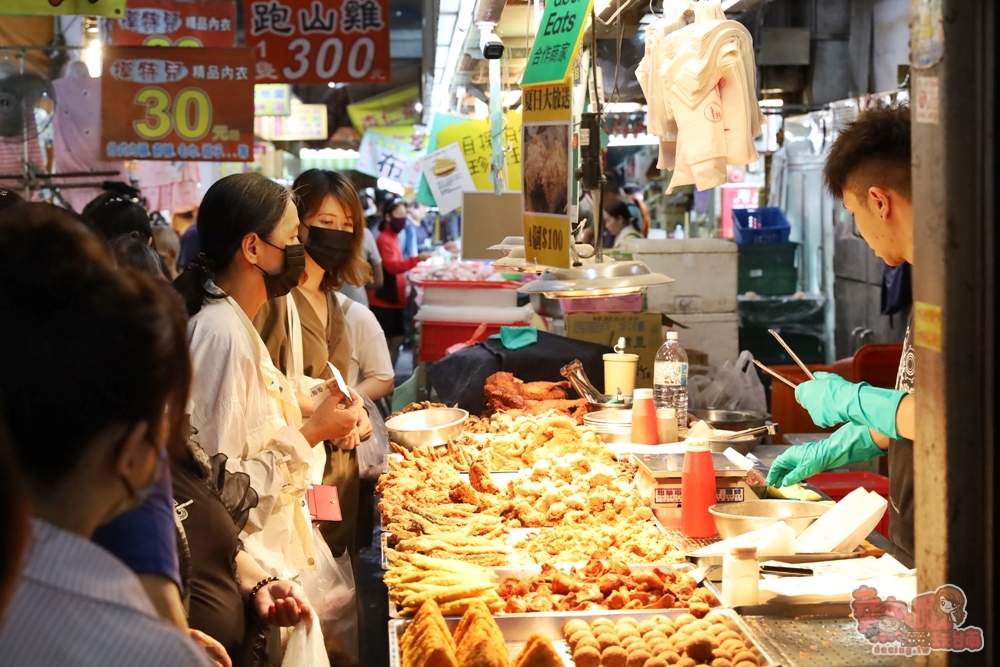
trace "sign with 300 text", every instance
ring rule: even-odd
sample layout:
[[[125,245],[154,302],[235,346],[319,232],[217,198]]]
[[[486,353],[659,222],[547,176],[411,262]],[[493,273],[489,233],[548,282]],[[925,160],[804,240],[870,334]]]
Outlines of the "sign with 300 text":
[[[298,84],[320,84],[334,82],[386,82],[391,79],[389,33],[388,0],[244,0],[246,44],[256,59],[254,74],[256,83],[288,82]]]

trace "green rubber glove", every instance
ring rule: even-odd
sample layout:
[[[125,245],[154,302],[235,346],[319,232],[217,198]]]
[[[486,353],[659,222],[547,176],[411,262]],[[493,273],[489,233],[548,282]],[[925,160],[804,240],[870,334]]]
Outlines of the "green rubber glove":
[[[795,397],[798,403],[808,411],[815,424],[822,427],[828,427],[843,423],[849,423],[866,426],[893,439],[899,439],[896,423],[896,413],[900,403],[907,393],[896,390],[873,387],[867,383],[851,383],[836,374],[815,372],[815,379],[801,383],[795,388]]]
[[[884,454],[886,450],[879,448],[874,442],[867,426],[852,424],[846,424],[836,431],[827,439],[811,443],[792,446],[777,458],[771,466],[767,479],[767,485],[779,488],[790,486],[821,472],[848,464],[868,461]]]

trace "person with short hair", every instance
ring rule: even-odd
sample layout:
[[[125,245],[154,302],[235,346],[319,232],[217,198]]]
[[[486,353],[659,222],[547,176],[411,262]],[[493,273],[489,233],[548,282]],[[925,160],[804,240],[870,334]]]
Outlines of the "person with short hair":
[[[834,373],[815,373],[816,379],[802,383],[795,389],[796,400],[807,409],[816,425],[827,427],[844,424],[826,440],[792,447],[775,460],[767,479],[770,486],[787,486],[835,466],[868,461],[888,452],[890,488],[889,499],[890,539],[905,552],[914,555],[913,524],[913,439],[915,432],[913,317],[911,312],[894,390],[871,387],[866,383],[850,383]],[[824,178],[831,193],[840,198],[851,213],[861,235],[878,257],[893,267],[914,260],[914,238],[911,190],[911,126],[908,106],[880,106],[860,113],[857,119],[842,130],[832,146],[824,168]]]
[[[0,629],[0,652],[6,664],[21,666],[142,666],[209,665],[204,650],[160,618],[135,575],[121,562],[90,540],[98,525],[141,504],[159,477],[170,441],[180,438],[191,373],[185,337],[185,315],[182,305],[167,284],[128,268],[117,269],[104,243],[85,228],[74,214],[47,204],[26,204],[4,215],[0,227],[0,306],[4,314],[0,345],[10,352],[0,379],[0,409],[7,417],[15,458],[24,475],[33,508],[32,534],[22,575]],[[52,394],[52,381],[84,382],[82,390]]]

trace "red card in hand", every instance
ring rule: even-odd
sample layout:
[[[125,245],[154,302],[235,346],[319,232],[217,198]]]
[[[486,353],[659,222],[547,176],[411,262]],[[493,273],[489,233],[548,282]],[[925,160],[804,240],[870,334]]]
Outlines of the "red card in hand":
[[[312,521],[342,521],[342,516],[337,488],[333,486],[319,485],[313,485],[306,491],[306,497]]]

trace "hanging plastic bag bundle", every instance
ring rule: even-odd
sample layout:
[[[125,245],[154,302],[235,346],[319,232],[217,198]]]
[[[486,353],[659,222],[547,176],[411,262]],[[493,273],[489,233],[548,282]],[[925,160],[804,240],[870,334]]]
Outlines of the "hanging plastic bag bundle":
[[[766,413],[766,398],[763,385],[752,362],[754,356],[748,351],[742,351],[735,365],[727,361],[717,372],[713,381],[697,393],[697,404],[693,406],[700,409],[739,410]]]
[[[328,657],[318,616],[313,614],[311,624],[301,620],[292,630],[287,643],[281,667],[330,667],[330,661]]]
[[[313,529],[316,557],[316,570],[300,570],[299,576],[303,590],[314,610],[318,625],[316,633],[323,648],[324,662],[308,663],[291,663],[292,667],[303,667],[307,665],[329,665],[325,655],[342,655],[350,662],[356,662],[359,656],[358,641],[358,616],[356,600],[356,588],[349,554],[345,552],[341,557],[334,557],[315,523]],[[281,667],[290,667],[288,662],[291,649],[291,640]],[[314,640],[310,630],[310,648]],[[292,636],[298,631],[297,626]]]

